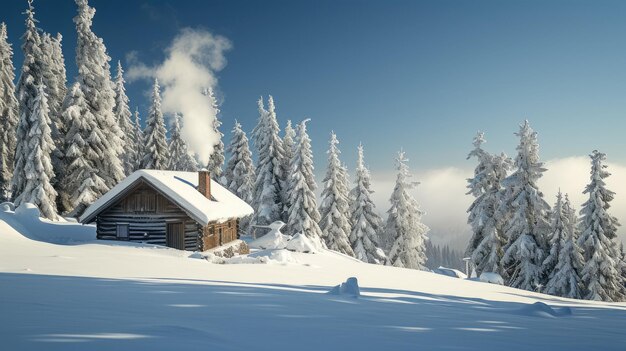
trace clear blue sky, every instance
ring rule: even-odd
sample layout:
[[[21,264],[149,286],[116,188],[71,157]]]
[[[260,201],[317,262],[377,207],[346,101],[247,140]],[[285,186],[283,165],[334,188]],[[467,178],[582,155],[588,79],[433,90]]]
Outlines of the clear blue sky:
[[[136,1],[90,0],[90,4],[97,8],[93,30],[103,39],[113,60],[124,60],[127,53],[135,49],[147,64],[163,60],[163,50],[182,27],[203,28],[232,40],[233,48],[227,55],[228,65],[218,74],[224,99],[222,108],[223,132],[228,134],[236,117],[249,132],[257,120],[256,101],[260,95],[272,94],[276,101],[279,120],[313,118],[310,127],[318,170],[323,169],[324,152],[331,129],[339,135],[345,160],[352,169],[359,140],[365,144],[369,164],[376,170],[391,169],[394,153],[402,146],[407,151],[414,169],[447,166],[473,167],[465,158],[477,129],[486,131],[489,149],[514,154],[516,125],[526,117],[539,133],[543,159],[586,154],[597,148],[607,153],[610,161],[626,163],[626,1],[374,1]],[[76,38],[72,21],[76,11],[73,0],[35,0],[36,16],[45,31],[62,33],[69,81],[75,76],[74,47]],[[20,37],[24,29],[22,13],[27,1],[3,1],[0,21],[7,22],[10,41],[15,45],[17,69],[21,66]],[[138,105],[144,114],[147,109],[146,83],[140,82],[127,85],[132,107]]]

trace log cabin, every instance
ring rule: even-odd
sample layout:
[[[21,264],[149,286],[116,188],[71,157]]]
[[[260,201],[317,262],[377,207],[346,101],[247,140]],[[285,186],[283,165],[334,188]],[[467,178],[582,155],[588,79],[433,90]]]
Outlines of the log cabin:
[[[120,240],[162,245],[182,250],[204,251],[224,245],[238,239],[239,219],[252,214],[253,210],[248,204],[212,179],[208,171],[188,172],[153,170],[137,170],[88,207],[78,220],[84,224],[95,222],[98,240]]]

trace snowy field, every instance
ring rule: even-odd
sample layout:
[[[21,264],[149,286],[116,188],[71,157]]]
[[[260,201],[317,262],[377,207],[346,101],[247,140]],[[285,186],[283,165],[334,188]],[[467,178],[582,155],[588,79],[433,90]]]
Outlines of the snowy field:
[[[484,283],[463,280],[425,272],[364,264],[342,255],[329,252],[314,254],[273,252],[274,259],[262,264],[213,264],[195,254],[159,247],[96,241],[94,228],[70,223],[54,224],[33,219],[31,211],[0,212],[0,350],[280,350],[289,348],[306,350],[626,350],[626,305],[572,301]],[[332,287],[353,276],[359,279],[361,297],[326,294]],[[252,255],[256,257],[270,256],[272,252],[260,251]]]

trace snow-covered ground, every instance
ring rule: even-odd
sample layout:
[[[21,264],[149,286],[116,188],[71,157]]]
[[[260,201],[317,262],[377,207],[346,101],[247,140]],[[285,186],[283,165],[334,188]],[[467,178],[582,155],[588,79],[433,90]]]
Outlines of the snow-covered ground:
[[[259,251],[250,256],[270,258],[264,264],[213,264],[195,254],[159,247],[94,240],[94,228],[73,223],[54,224],[33,219],[30,210],[0,213],[0,350],[285,350],[454,350],[624,350],[626,346],[626,305],[567,300],[486,283],[464,280],[431,273],[365,264],[331,251],[313,254]],[[326,293],[350,277],[358,278],[361,297]],[[251,259],[232,263],[259,262]]]

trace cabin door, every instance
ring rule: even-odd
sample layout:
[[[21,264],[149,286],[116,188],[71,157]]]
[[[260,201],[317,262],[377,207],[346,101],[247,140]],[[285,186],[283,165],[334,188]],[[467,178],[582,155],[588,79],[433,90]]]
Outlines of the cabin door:
[[[176,223],[167,223],[166,242],[166,246],[182,250],[186,249],[185,248],[185,244],[184,240],[185,236],[184,229],[184,224],[180,222]]]

